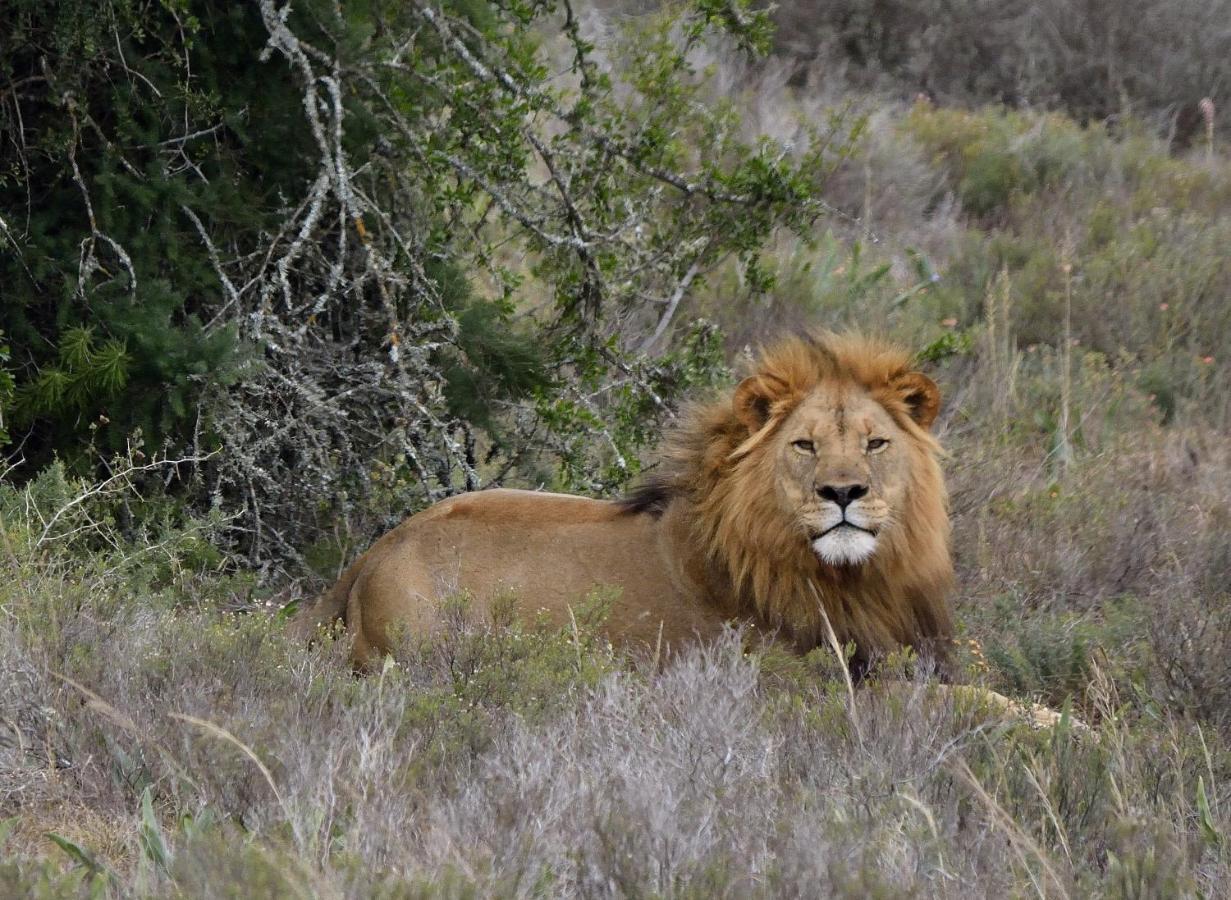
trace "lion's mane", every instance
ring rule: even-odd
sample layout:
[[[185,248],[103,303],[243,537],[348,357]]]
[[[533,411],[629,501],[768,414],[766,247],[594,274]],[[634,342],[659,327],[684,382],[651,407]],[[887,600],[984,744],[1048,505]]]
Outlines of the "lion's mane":
[[[940,447],[932,435],[913,420],[899,386],[911,370],[909,354],[894,345],[856,335],[825,334],[787,338],[763,350],[753,368],[752,383],[763,403],[766,426],[753,435],[728,397],[686,410],[677,429],[668,437],[658,469],[622,503],[630,511],[660,512],[679,500],[689,504],[692,536],[735,591],[736,608],[787,634],[804,651],[826,641],[825,616],[840,642],[856,644],[856,668],[903,646],[911,646],[941,660],[954,629],[947,597],[952,581],[947,500],[939,463]],[[775,497],[776,460],[766,440],[806,395],[817,386],[834,380],[863,387],[888,411],[910,440],[910,481],[905,506],[896,513],[896,525],[869,562],[856,568],[828,566],[819,560]]]

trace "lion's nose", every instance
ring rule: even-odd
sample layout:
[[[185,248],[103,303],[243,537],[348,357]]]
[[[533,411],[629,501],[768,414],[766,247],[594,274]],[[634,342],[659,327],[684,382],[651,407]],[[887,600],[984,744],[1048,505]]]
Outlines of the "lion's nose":
[[[818,495],[823,499],[834,502],[843,509],[852,502],[865,496],[868,492],[868,486],[864,484],[847,484],[843,485],[826,485],[817,489]]]

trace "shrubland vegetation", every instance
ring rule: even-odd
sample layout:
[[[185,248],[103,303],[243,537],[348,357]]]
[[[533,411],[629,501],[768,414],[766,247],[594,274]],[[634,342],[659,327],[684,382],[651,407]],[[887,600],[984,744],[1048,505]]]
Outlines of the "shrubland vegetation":
[[[779,53],[759,61],[740,53],[769,35],[749,10],[706,2],[669,15],[639,6],[345,4],[258,5],[16,3],[4,16],[0,198],[0,437],[10,462],[0,465],[0,894],[158,896],[1217,896],[1231,877],[1231,303],[1231,169],[1219,124],[1179,148],[1173,112],[1219,92],[1227,54],[1199,5],[1141,2],[1134,17],[1087,3],[1062,35],[1038,23],[1070,6],[834,4],[779,9]],[[442,493],[501,482],[610,493],[632,477],[681,397],[722,381],[747,347],[778,328],[815,325],[881,330],[914,346],[947,395],[938,430],[948,452],[963,661],[972,681],[1072,710],[1093,733],[1039,732],[930,692],[864,691],[850,704],[830,656],[744,655],[737,635],[663,669],[613,654],[596,635],[603,598],[567,632],[458,614],[446,638],[409,645],[378,677],[354,679],[339,640],[304,649],[285,640],[278,609],[317,587],[378,530]],[[1072,80],[1057,62],[1083,52],[1103,76]],[[780,51],[813,29],[809,61]]]
[[[948,0],[785,0],[774,9],[775,45],[792,66],[791,79],[825,91],[825,85],[888,92],[900,97],[927,96],[946,104],[980,105],[989,103],[1063,111],[1080,122],[1101,122],[1117,127],[1130,119],[1146,120],[1172,144],[1187,147],[1205,137],[1200,98],[1224,92],[1229,74],[1224,4],[1192,0],[1043,0],[1027,4],[998,0],[955,3]]]

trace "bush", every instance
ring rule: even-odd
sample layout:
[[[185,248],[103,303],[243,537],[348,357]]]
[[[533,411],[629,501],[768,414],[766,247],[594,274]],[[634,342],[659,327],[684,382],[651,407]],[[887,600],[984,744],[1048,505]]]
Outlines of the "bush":
[[[913,294],[907,310],[889,313],[925,341],[935,336],[939,319],[952,317],[961,326],[983,322],[994,305],[1015,347],[1055,345],[1063,341],[1067,308],[1069,334],[1079,347],[1100,352],[1109,364],[1136,379],[1170,421],[1179,412],[1219,428],[1231,420],[1226,398],[1231,383],[1217,349],[1231,339],[1231,319],[1219,299],[1231,284],[1231,271],[1215,248],[1223,241],[1230,183],[1225,168],[1168,158],[1162,143],[1137,136],[1118,139],[1099,127],[1082,128],[1064,117],[996,111],[971,113],[916,104],[886,140],[904,141],[913,155],[920,147],[941,175],[932,199],[933,209],[944,209],[947,196],[957,198],[967,214],[958,240],[946,239],[929,261],[941,280],[926,293]],[[936,237],[921,230],[919,244],[936,243]],[[910,253],[898,246],[896,272]],[[943,217],[936,227],[953,230]],[[910,282],[897,278],[899,291]],[[919,319],[931,324],[930,336]]]
[[[640,24],[621,41],[621,70],[607,70],[566,4],[496,5],[459,2],[436,9],[380,1],[344,10],[332,3],[83,4],[57,3],[20,2],[2,14],[9,40],[0,59],[18,87],[0,99],[7,139],[0,151],[0,221],[13,252],[0,257],[7,293],[0,324],[12,342],[17,388],[7,429],[22,442],[27,478],[55,456],[81,474],[140,434],[148,448],[195,457],[176,486],[197,513],[215,505],[236,517],[229,538],[254,563],[305,570],[299,550],[318,541],[348,544],[337,523],[354,526],[363,542],[411,507],[519,474],[607,492],[636,474],[637,451],[688,386],[712,379],[718,368],[711,328],[691,322],[673,353],[667,345],[680,299],[728,256],[753,257],[776,228],[805,229],[823,210],[814,198],[843,135],[817,136],[791,156],[737,135],[734,107],[699,104],[706,76],[693,63],[699,45],[721,33],[736,53],[765,45],[767,20],[736,3],[733,16],[705,2]],[[553,76],[554,53],[567,61],[572,80]],[[390,477],[370,478],[374,459]]]

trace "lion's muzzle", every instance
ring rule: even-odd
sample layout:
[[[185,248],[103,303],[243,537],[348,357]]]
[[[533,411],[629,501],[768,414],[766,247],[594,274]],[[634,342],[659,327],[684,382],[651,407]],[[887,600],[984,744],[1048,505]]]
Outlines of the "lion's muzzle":
[[[820,521],[813,523],[811,546],[821,560],[830,565],[858,565],[870,558],[877,546],[881,517],[874,515],[883,504],[871,503],[863,500],[866,488],[854,498],[834,492],[841,499],[849,499],[844,504],[825,495],[820,510]]]

